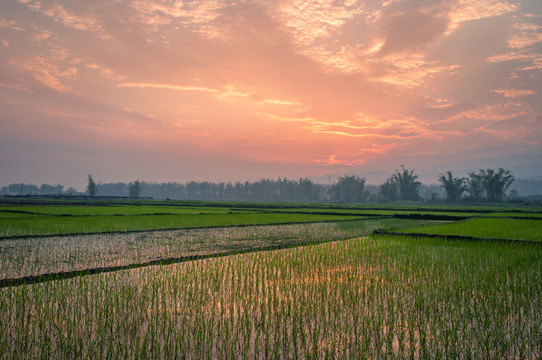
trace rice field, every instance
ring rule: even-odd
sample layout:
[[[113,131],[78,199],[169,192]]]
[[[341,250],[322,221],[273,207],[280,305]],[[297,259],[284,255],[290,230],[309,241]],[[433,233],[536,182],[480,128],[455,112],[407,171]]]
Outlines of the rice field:
[[[403,232],[443,235],[476,237],[479,238],[536,241],[542,242],[542,220],[516,219],[497,219],[473,218],[463,221],[453,222],[401,230]]]
[[[164,259],[193,257],[236,253],[244,251],[313,244],[367,235],[376,229],[389,228],[395,229],[432,223],[428,221],[419,221],[382,219],[336,223],[317,223],[192,229],[116,234],[97,234],[73,236],[38,237],[7,239],[0,241],[0,279],[17,278],[51,273],[66,272],[105,267],[119,267]]]
[[[214,215],[223,226],[166,230],[159,226],[143,232],[45,235],[37,230],[37,236],[0,239],[0,281],[31,276],[37,281],[0,285],[0,359],[97,359],[368,359],[477,358],[542,359],[542,246],[537,243],[450,240],[397,235],[375,235],[374,230],[418,233],[459,234],[476,237],[538,240],[542,231],[539,220],[479,218],[450,222],[388,218],[361,218],[339,215],[271,213],[234,214],[230,208],[227,213],[197,213],[167,214],[175,218],[196,219]],[[0,231],[5,231],[12,219],[49,219],[54,222],[67,218],[106,219],[100,212],[112,209],[79,209],[79,215],[59,216],[58,212],[71,209],[50,208],[47,215],[4,212],[0,218]],[[163,215],[144,215],[140,209],[125,209],[123,216],[108,216],[112,219],[146,219],[151,223]],[[243,215],[248,226],[227,226],[230,217]],[[99,274],[77,273],[83,269],[115,268]],[[149,265],[153,260],[179,258],[178,262]],[[47,273],[75,273],[73,277],[46,277]],[[273,214],[286,219],[283,224],[274,224]],[[299,216],[311,217],[312,222],[295,221]],[[316,216],[323,216],[326,222],[315,222]],[[94,223],[95,228],[103,229],[104,224]],[[139,267],[127,268],[132,264],[143,264]]]
[[[362,216],[350,215],[291,214],[276,213],[270,214],[259,213],[233,214],[205,214],[155,215],[111,216],[100,215],[88,216],[59,216],[25,215],[14,217],[11,214],[1,219],[0,238],[52,235],[79,234],[107,232],[122,232],[147,230],[192,228],[226,226],[236,226],[293,223],[352,220],[363,218]]]
[[[512,244],[449,242],[437,240],[371,236],[318,245],[216,258],[165,266],[156,266],[31,285],[0,289],[0,329],[0,352],[2,358],[150,358],[154,359],[195,358],[237,359],[244,358],[533,358],[542,357],[542,256],[540,247]]]

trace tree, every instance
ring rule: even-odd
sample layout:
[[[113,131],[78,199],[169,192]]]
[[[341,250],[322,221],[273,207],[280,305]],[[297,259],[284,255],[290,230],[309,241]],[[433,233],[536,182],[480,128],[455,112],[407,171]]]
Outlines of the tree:
[[[128,185],[129,196],[133,198],[137,198],[140,196],[142,188],[141,183],[139,180],[137,180],[128,184],[130,185]]]
[[[482,183],[482,178],[481,174],[478,174],[474,172],[470,172],[469,177],[466,181],[470,199],[475,201],[479,201],[483,199],[484,195],[484,191]]]
[[[379,195],[386,201],[395,201],[400,199],[399,191],[398,186],[393,177],[393,176],[388,179],[384,183],[380,185],[380,190]]]
[[[339,178],[339,181],[330,188],[329,193],[333,201],[342,202],[362,202],[367,198],[367,194],[364,190],[365,182],[366,180],[363,176],[362,178],[354,176],[345,176]]]
[[[88,182],[87,186],[86,191],[89,196],[94,197],[97,193],[97,185],[94,181],[92,175],[88,175]]]
[[[467,187],[465,183],[466,179],[464,178],[458,178],[454,177],[451,171],[447,171],[446,174],[441,174],[438,180],[442,183],[441,187],[445,189],[449,201],[454,201],[458,200],[467,189]]]
[[[500,168],[497,173],[494,169],[480,170],[480,174],[482,179],[482,186],[485,191],[487,199],[492,202],[497,202],[501,201],[505,196],[506,191],[515,179],[511,172]]]
[[[401,171],[396,169],[392,177],[397,184],[401,195],[402,199],[407,200],[419,200],[418,187],[422,184],[417,180],[418,176],[413,174],[414,169],[409,171],[401,164]]]

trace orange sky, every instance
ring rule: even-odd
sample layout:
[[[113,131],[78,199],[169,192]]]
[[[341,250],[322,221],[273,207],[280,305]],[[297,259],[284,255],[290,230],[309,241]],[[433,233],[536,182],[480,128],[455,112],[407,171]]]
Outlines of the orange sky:
[[[195,180],[228,181],[278,177],[326,179],[348,174],[366,176],[374,183],[385,180],[375,174],[391,173],[402,164],[426,176],[426,182],[437,182],[435,174],[450,169],[461,173],[476,168],[509,167],[519,175],[542,175],[542,102],[542,3],[538,0],[512,1],[501,0],[317,1],[286,0],[268,1],[150,1],[96,0],[90,1],[0,0],[0,169],[0,186],[13,182],[58,183],[83,189],[88,173],[100,181],[183,181]]]

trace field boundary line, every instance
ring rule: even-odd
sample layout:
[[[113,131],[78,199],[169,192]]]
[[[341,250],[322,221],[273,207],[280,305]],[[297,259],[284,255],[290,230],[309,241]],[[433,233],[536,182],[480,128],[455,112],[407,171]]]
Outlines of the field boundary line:
[[[374,235],[390,235],[412,237],[422,238],[443,239],[450,240],[473,241],[500,242],[504,242],[526,244],[531,244],[542,245],[542,241],[529,240],[517,239],[489,238],[484,238],[468,236],[456,235],[426,234],[428,233],[416,233],[394,232],[388,231],[376,230],[371,233]]]

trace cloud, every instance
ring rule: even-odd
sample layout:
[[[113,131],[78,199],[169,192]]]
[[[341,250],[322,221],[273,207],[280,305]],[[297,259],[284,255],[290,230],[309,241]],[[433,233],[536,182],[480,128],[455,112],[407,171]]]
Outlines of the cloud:
[[[70,90],[70,87],[64,82],[75,79],[78,70],[74,67],[65,67],[58,63],[64,59],[60,59],[53,57],[34,56],[29,58],[14,58],[10,59],[10,64],[14,65],[27,72],[31,73],[34,79],[35,79],[45,86],[61,92],[65,92]]]
[[[347,165],[349,166],[362,165],[366,163],[366,160],[349,157],[344,157],[334,154],[330,155],[327,155],[321,158],[313,159],[309,161],[309,162],[325,166],[340,165]]]
[[[284,2],[279,6],[279,18],[291,31],[298,46],[302,48],[311,46],[320,40],[325,40],[337,35],[346,22],[363,12],[362,6],[355,1],[339,2],[328,0],[307,1],[299,0],[292,0],[294,1]]]
[[[77,30],[95,32],[103,39],[111,38],[103,29],[96,17],[90,14],[84,14],[81,9],[85,7],[78,7],[78,12],[70,10],[63,6],[58,2],[47,0],[42,1],[34,0],[18,0],[18,2],[25,5],[30,9],[34,11],[39,12],[54,19],[54,21],[62,23],[66,27]]]
[[[447,16],[441,15],[424,14],[419,11],[412,10],[392,15],[389,18],[384,35],[385,39],[384,43],[379,52],[380,55],[384,55],[389,54],[406,51],[419,51],[434,43],[445,33],[448,28],[449,20]]]
[[[221,33],[213,24],[221,14],[222,10],[227,7],[227,3],[220,0],[198,1],[178,1],[174,2],[157,0],[149,1],[134,1],[130,5],[137,15],[137,18],[142,22],[156,29],[169,25],[181,26],[205,37],[209,39],[214,39],[221,38]]]
[[[500,94],[508,98],[513,98],[521,96],[533,95],[537,93],[536,92],[532,90],[528,90],[510,89],[496,89],[490,91],[493,92],[497,94]]]
[[[263,104],[280,105],[291,106],[295,106],[302,105],[302,103],[295,101],[284,100],[278,99],[266,99],[260,102]]]
[[[204,87],[194,86],[183,86],[164,84],[140,83],[121,83],[116,86],[120,88],[147,88],[166,89],[182,91],[199,91],[215,93],[217,92],[217,90]]]
[[[521,51],[512,51],[492,56],[486,59],[489,63],[511,62],[515,62],[519,65],[514,70],[519,72],[526,71],[537,71],[542,70],[542,53],[536,52],[527,52],[523,50]]]
[[[482,19],[494,17],[516,12],[520,9],[520,5],[518,4],[500,0],[459,0],[454,2],[449,13],[451,21],[449,31],[454,31],[463,23]]]
[[[0,102],[18,104],[0,109],[0,115],[21,119],[16,111],[22,111],[31,124],[39,124],[40,136],[62,141],[61,137],[45,130],[48,124],[57,129],[68,128],[90,144],[116,146],[116,138],[134,148],[142,144],[175,151],[181,145],[231,158],[267,162],[297,164],[302,168],[366,165],[384,158],[391,163],[404,154],[439,153],[481,145],[505,146],[513,141],[531,143],[541,130],[531,123],[539,118],[536,96],[541,92],[539,71],[542,67],[539,18],[526,15],[523,3],[500,0],[393,1],[329,0],[232,1],[212,0],[177,1],[155,0],[70,2],[65,0],[22,0],[2,3],[0,55]],[[51,97],[34,105],[41,93]],[[516,139],[503,137],[507,128]],[[521,123],[522,131],[513,128],[514,121]],[[83,98],[95,101],[76,106]]]
[[[520,49],[533,46],[538,43],[542,42],[542,26],[538,26],[530,23],[516,23],[514,27],[516,31],[508,40],[508,44],[511,49]]]

